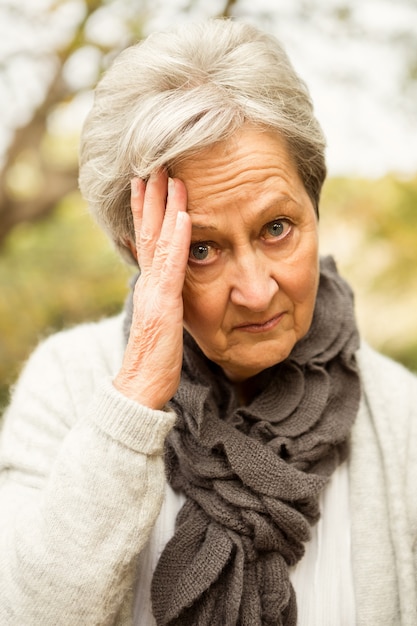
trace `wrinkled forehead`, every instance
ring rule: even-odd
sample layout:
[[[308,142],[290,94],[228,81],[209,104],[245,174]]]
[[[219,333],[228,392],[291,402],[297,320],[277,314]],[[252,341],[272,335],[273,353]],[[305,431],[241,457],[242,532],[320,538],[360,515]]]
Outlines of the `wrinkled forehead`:
[[[276,134],[255,129],[244,129],[226,141],[215,144],[184,159],[172,169],[172,175],[182,180],[187,188],[188,200],[188,208],[190,212],[198,212],[219,202],[222,206],[227,206],[227,202],[258,202],[263,205],[263,195],[273,193],[277,196],[298,196],[305,191],[296,167],[283,139]]]

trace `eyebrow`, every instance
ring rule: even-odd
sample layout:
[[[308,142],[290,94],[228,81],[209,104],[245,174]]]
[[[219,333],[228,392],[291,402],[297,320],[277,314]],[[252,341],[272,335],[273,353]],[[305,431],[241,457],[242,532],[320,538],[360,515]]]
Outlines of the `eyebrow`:
[[[192,223],[192,229],[195,230],[208,230],[217,231],[219,230],[217,226],[214,224],[210,223],[206,224]]]
[[[279,212],[279,209],[281,206],[296,202],[293,198],[285,195],[278,198],[259,211],[257,215],[262,218],[266,214],[267,214],[275,209]],[[218,231],[219,229],[217,225],[213,223],[209,223],[205,224],[196,222],[197,223],[192,222],[192,230],[197,230]]]

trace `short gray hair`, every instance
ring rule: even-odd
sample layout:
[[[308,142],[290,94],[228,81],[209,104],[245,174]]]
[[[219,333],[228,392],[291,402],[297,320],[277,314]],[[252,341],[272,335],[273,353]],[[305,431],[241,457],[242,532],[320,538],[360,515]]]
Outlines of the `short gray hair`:
[[[326,174],[323,133],[315,116],[307,87],[294,70],[283,48],[275,38],[248,24],[230,20],[214,19],[197,23],[186,24],[170,32],[156,33],[121,53],[98,84],[92,109],[85,122],[81,138],[80,159],[80,189],[97,221],[111,237],[125,258],[132,260],[126,241],[134,241],[134,230],[130,207],[130,180],[134,175],[146,180],[152,171],[164,166],[169,172],[181,159],[228,138],[245,124],[279,133],[286,141],[306,190],[317,212],[321,190]]]

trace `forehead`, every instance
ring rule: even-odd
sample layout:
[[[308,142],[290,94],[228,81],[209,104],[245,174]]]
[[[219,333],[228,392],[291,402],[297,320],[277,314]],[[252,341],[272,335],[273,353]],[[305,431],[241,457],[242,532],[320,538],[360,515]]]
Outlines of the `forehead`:
[[[185,159],[176,167],[173,174],[185,183],[188,196],[188,209],[191,214],[213,208],[219,205],[224,207],[226,203],[253,202],[260,203],[269,201],[266,196],[272,196],[305,200],[306,193],[294,162],[287,148],[285,140],[275,133],[249,128],[241,131],[224,142],[220,142]]]

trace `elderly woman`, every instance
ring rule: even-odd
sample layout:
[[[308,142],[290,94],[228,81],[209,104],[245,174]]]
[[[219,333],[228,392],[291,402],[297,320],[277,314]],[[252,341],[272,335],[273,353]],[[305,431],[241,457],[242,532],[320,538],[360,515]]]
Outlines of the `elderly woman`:
[[[318,257],[318,213],[320,190],[325,177],[324,140],[305,87],[277,41],[246,24],[215,20],[152,36],[121,54],[99,84],[82,136],[80,184],[91,210],[125,257],[140,266],[140,275],[122,316],[62,332],[41,344],[24,369],[5,418],[1,444],[0,535],[0,622],[2,626],[163,625],[411,626],[416,624],[417,466],[417,381],[409,372],[359,343],[350,289],[338,275],[332,259]]]

